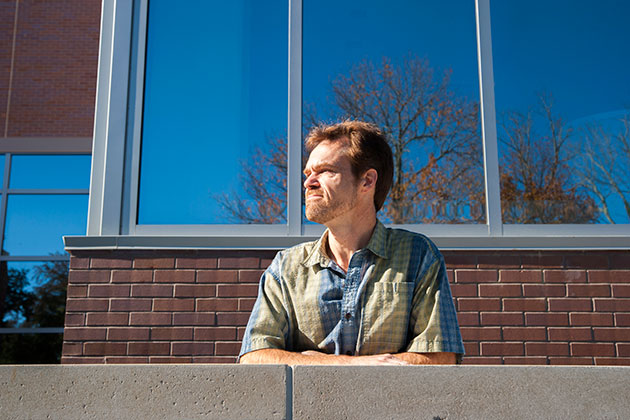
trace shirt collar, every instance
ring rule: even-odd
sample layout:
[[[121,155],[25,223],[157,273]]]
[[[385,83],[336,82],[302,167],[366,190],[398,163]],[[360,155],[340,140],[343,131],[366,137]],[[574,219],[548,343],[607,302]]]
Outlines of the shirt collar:
[[[326,253],[326,246],[328,239],[329,230],[327,228],[318,241],[317,240],[301,264],[308,267],[319,263],[323,267],[329,266],[331,260]],[[383,224],[377,219],[375,228],[366,248],[379,257],[385,259],[389,258],[389,254],[387,244],[387,231]]]

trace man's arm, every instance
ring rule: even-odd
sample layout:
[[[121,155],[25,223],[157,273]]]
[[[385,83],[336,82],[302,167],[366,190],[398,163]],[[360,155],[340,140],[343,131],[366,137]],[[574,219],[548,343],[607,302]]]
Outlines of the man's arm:
[[[332,355],[315,351],[307,351],[300,353],[277,349],[262,349],[247,353],[241,356],[240,363],[245,364],[276,364],[299,365],[414,365],[437,364],[455,364],[455,353],[415,353],[409,352],[393,354],[383,354],[363,356]]]

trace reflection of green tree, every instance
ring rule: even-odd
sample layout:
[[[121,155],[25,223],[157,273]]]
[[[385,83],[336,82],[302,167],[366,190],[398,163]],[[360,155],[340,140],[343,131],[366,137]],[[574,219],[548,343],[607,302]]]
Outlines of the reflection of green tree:
[[[7,263],[3,261],[0,265],[0,289],[5,289],[5,295],[0,308],[0,327],[11,327],[29,328],[62,327],[64,323],[68,266],[67,261],[56,261],[44,263],[32,269],[34,286],[29,291],[27,276],[29,270],[7,268]],[[0,363],[54,363],[60,361],[62,334],[0,334]]]

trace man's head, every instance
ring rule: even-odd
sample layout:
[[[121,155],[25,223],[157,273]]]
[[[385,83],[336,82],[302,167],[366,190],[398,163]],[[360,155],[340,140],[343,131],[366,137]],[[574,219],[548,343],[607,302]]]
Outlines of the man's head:
[[[334,144],[339,144],[340,150],[349,160],[352,173],[357,179],[371,169],[377,171],[377,179],[374,194],[374,206],[376,211],[381,210],[391,186],[393,178],[393,159],[391,150],[384,135],[375,125],[360,121],[348,120],[334,125],[320,125],[311,130],[306,139],[306,149],[310,154],[319,144],[325,141]]]

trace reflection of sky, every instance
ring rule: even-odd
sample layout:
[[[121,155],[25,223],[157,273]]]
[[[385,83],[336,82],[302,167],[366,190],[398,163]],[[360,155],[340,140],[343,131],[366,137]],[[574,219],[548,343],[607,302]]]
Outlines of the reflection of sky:
[[[89,189],[89,179],[91,156],[87,155],[66,156],[64,155],[13,155],[11,158],[11,169],[10,188],[23,189]]]

